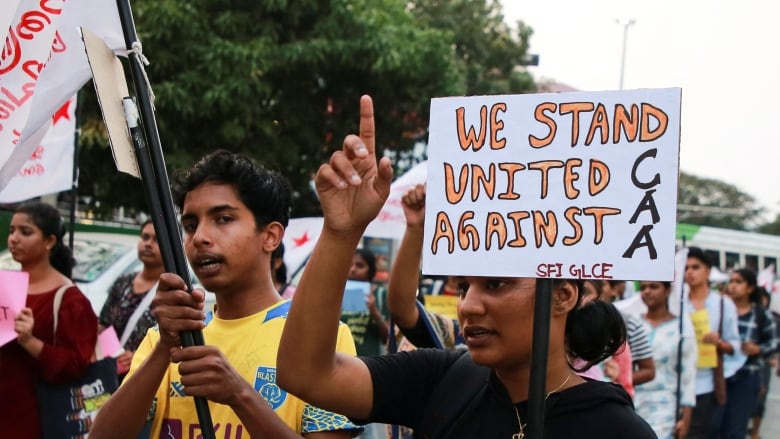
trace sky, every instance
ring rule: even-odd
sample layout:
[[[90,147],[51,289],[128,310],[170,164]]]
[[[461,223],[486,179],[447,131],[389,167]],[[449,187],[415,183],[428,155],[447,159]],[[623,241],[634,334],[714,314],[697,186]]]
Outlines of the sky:
[[[540,56],[539,65],[528,68],[537,80],[553,80],[584,91],[616,90],[620,88],[621,64],[624,60],[623,89],[682,87],[680,167],[684,172],[729,183],[752,196],[768,210],[764,220],[771,221],[780,211],[780,133],[780,58],[777,46],[780,41],[780,25],[771,0],[657,0],[647,1],[625,0],[502,0],[506,22],[512,25],[519,19],[534,29],[529,52]],[[622,52],[624,28],[626,49],[623,59]],[[632,21],[626,28],[622,23]]]

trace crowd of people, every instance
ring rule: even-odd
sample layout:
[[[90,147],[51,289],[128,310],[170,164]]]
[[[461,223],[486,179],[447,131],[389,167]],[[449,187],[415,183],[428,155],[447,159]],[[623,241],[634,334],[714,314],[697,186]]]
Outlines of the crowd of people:
[[[17,338],[0,348],[0,407],[4,438],[40,438],[39,420],[47,414],[36,403],[32,390],[36,381],[65,382],[81,375],[90,362],[99,330],[113,325],[126,352],[116,359],[122,384],[101,409],[89,433],[94,438],[189,437],[201,427],[191,396],[206,399],[219,437],[340,437],[523,438],[528,430],[531,355],[536,279],[521,277],[481,277],[463,273],[442,279],[441,293],[459,296],[456,320],[426,309],[420,273],[426,188],[418,184],[401,199],[407,225],[385,288],[375,283],[376,259],[368,250],[358,248],[363,233],[387,199],[392,173],[388,159],[375,157],[373,106],[369,97],[361,98],[360,134],[346,136],[343,147],[316,173],[315,184],[324,215],[323,231],[295,288],[290,285],[281,246],[293,195],[284,177],[237,153],[212,152],[174,180],[174,198],[181,215],[185,253],[200,283],[217,297],[214,309],[204,309],[204,291],[189,292],[183,279],[164,270],[152,223],[143,224],[137,252],[144,269],[117,279],[98,318],[87,299],[70,280],[73,259],[63,241],[64,225],[55,208],[39,203],[22,205],[13,215],[8,242],[12,254],[30,278],[25,307],[14,322]],[[546,377],[544,438],[745,438],[749,425],[757,439],[771,372],[777,368],[777,324],[753,270],[734,269],[722,295],[709,282],[710,260],[702,249],[689,248],[684,276],[687,287],[681,310],[675,313],[669,303],[680,298],[670,282],[636,281],[644,310],[636,314],[618,311],[626,281],[556,279],[553,284]],[[364,315],[344,315],[341,306],[346,280],[371,282]],[[184,347],[179,333],[202,330],[206,345]],[[66,285],[55,334],[51,313],[55,292]]]

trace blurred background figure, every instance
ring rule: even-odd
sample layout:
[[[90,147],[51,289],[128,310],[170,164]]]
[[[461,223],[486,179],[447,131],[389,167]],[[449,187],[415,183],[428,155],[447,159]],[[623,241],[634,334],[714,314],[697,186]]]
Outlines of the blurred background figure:
[[[155,231],[150,219],[142,224],[140,238],[137,245],[138,258],[143,264],[142,270],[121,276],[116,280],[109,290],[107,298],[100,313],[99,321],[101,330],[113,326],[125,351],[117,358],[117,372],[121,381],[129,369],[133,354],[144,337],[148,329],[156,325],[156,320],[152,313],[151,301],[155,295],[158,281],[164,269]]]
[[[15,210],[9,228],[8,247],[15,261],[21,263],[21,270],[29,274],[28,290],[18,294],[26,294],[26,304],[15,320],[16,339],[0,347],[0,422],[3,438],[42,438],[40,419],[47,414],[39,412],[35,389],[36,382],[65,383],[80,378],[85,372],[95,351],[98,323],[90,302],[70,280],[73,262],[70,250],[62,241],[65,231],[61,217],[54,207],[41,203],[24,204]],[[65,291],[59,308],[57,329],[54,335],[54,298],[58,289],[70,284]]]
[[[295,289],[289,282],[287,267],[284,261],[285,249],[284,244],[280,242],[279,246],[273,251],[271,259],[271,269],[273,282],[278,293],[285,299],[290,299],[293,297]]]
[[[765,360],[761,367],[760,378],[761,376],[761,389],[755,406],[751,415],[751,426],[750,431],[752,439],[759,439],[760,428],[765,411],[772,371],[778,367],[778,350],[780,347],[780,315],[770,311],[770,314],[773,318],[775,326],[776,351]],[[771,294],[763,287],[759,286],[756,289],[761,306],[765,309],[769,311],[771,303]]]
[[[389,325],[384,315],[380,310],[378,303],[385,303],[386,297],[386,289],[382,286],[375,284],[374,280],[377,272],[377,263],[375,255],[370,250],[363,248],[355,251],[348,275],[348,280],[368,282],[372,284],[370,293],[366,295],[366,302],[367,312],[360,313],[348,312],[342,313],[341,320],[348,325],[353,336],[358,356],[374,356],[384,354],[389,332]],[[366,424],[364,432],[358,437],[362,439],[379,439],[385,437],[386,427],[382,424]]]
[[[603,295],[604,300],[611,302],[613,302],[624,299],[624,294],[626,290],[627,281],[622,280],[606,280],[602,281]]]
[[[647,313],[641,317],[650,335],[655,371],[654,377],[651,381],[636,385],[634,402],[638,414],[648,422],[659,438],[685,438],[689,429],[693,407],[696,403],[695,384],[697,351],[695,337],[684,337],[680,348],[680,317],[669,312],[668,301],[671,290],[671,282],[653,282],[645,281],[640,283],[641,298],[647,307]],[[678,422],[676,410],[677,404],[677,385],[678,373],[682,374],[680,378],[680,397],[681,417]],[[678,371],[680,363],[683,367]]]
[[[727,403],[716,410],[716,418],[715,430],[722,439],[742,439],[746,437],[748,422],[761,392],[761,380],[760,371],[766,359],[776,352],[775,325],[769,311],[760,304],[756,273],[750,269],[736,269],[731,273],[726,292],[736,305],[738,317],[738,327],[741,343],[738,347],[747,358],[735,374],[727,379]]]

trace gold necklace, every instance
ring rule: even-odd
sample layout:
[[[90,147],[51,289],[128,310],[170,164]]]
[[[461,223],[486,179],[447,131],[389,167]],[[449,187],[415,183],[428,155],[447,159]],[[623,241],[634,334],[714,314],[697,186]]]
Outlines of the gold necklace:
[[[512,439],[524,439],[525,435],[524,434],[524,429],[527,424],[523,424],[519,415],[519,411],[517,409],[516,405],[513,404],[515,411],[518,423],[519,429],[518,433],[512,435]],[[545,402],[549,396],[553,393],[557,392],[563,388],[571,377],[570,373],[561,384],[555,389],[549,392],[545,397]]]

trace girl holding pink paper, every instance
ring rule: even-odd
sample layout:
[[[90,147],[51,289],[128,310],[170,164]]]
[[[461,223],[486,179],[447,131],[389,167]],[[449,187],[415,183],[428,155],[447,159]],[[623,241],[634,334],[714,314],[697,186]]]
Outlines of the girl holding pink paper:
[[[37,380],[55,383],[66,383],[82,376],[91,361],[97,337],[97,318],[88,300],[70,280],[73,261],[70,250],[62,241],[65,229],[61,217],[54,207],[41,203],[30,203],[17,208],[11,220],[8,239],[8,247],[13,257],[29,275],[26,306],[15,320],[16,340],[0,347],[0,411],[0,423],[3,427],[3,435],[8,437],[41,438],[40,417],[34,386]],[[54,335],[54,298],[57,291],[68,284],[59,307],[57,330]]]

